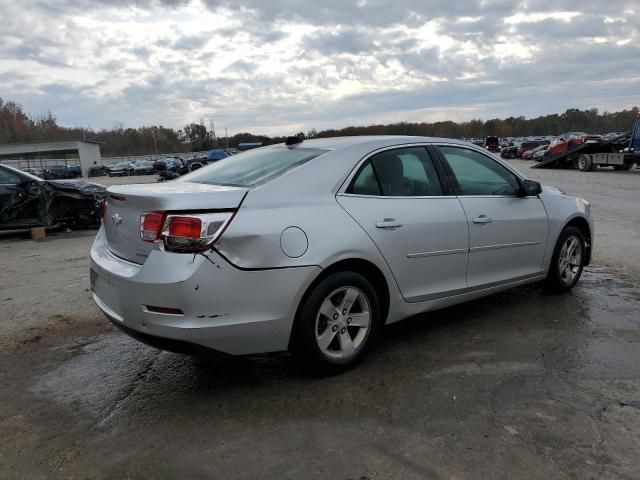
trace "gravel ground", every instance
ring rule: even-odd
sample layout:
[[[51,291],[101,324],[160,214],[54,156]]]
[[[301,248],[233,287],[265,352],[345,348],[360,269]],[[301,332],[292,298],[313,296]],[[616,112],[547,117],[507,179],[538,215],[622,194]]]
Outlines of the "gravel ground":
[[[546,296],[538,286],[526,286],[386,327],[383,340],[363,366],[335,378],[306,378],[287,354],[204,361],[152,349],[127,338],[110,326],[92,303],[88,289],[88,251],[95,231],[56,232],[41,242],[13,236],[0,238],[0,438],[0,478],[293,478],[380,479],[394,478],[491,479],[513,478],[640,479],[640,445],[640,255],[636,249],[640,233],[640,172],[528,170],[529,162],[511,161],[531,177],[592,201],[596,225],[595,256],[577,288],[568,295]],[[93,182],[106,184],[155,181],[155,177],[93,178]]]

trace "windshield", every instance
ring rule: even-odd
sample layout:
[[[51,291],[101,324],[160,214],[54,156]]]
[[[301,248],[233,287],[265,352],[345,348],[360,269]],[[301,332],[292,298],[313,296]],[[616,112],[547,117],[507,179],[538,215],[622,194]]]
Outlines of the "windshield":
[[[176,180],[198,183],[239,186],[251,186],[279,175],[290,168],[310,160],[326,152],[326,150],[295,147],[277,146],[250,150],[236,155],[225,158],[215,163],[199,169]]]
[[[223,151],[210,151],[208,154],[208,159],[211,160],[219,160],[225,158],[230,155]]]

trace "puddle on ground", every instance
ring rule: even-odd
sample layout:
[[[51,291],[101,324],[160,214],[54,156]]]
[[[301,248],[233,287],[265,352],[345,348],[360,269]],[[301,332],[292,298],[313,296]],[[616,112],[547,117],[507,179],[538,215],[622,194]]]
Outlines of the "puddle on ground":
[[[640,378],[640,303],[635,296],[635,286],[625,280],[619,282],[615,272],[601,268],[588,268],[574,292],[562,295],[545,295],[538,286],[521,287],[473,302],[407,320],[386,328],[382,345],[357,371],[349,373],[366,396],[369,388],[384,379],[387,388],[402,390],[405,381],[451,382],[450,377],[463,376],[463,381],[506,376],[541,376],[552,372],[559,375],[570,374],[591,378]],[[94,342],[78,349],[77,355],[37,379],[31,391],[57,403],[92,414],[98,424],[106,423],[124,412],[140,412],[161,398],[164,405],[177,405],[199,396],[202,402],[209,396],[235,396],[234,390],[256,391],[270,382],[277,385],[268,392],[315,389],[313,381],[302,381],[294,361],[287,356],[277,356],[226,360],[203,368],[201,362],[189,357],[156,350],[141,344],[120,333],[99,335]],[[324,388],[345,384],[344,376],[324,380]]]

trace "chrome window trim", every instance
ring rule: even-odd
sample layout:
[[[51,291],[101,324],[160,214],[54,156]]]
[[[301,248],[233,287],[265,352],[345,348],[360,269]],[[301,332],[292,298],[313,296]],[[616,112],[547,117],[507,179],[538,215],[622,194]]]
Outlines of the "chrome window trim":
[[[445,196],[395,196],[373,195],[356,194],[346,193],[339,193],[335,196],[346,197],[376,198],[388,200],[389,199],[455,199],[458,197],[456,196],[449,195]]]

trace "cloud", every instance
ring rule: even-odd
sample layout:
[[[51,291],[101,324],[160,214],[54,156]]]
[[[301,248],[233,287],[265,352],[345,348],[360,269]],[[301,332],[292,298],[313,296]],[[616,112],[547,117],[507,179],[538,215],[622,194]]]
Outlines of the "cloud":
[[[583,2],[577,9],[574,0],[458,0],[395,0],[325,0],[319,3],[306,0],[137,0],[54,0],[47,2],[3,1],[0,5],[0,78],[3,98],[19,100],[28,110],[38,114],[51,109],[63,124],[109,128],[119,120],[127,125],[160,124],[179,128],[189,122],[210,117],[233,132],[250,130],[281,134],[302,130],[386,121],[426,121],[537,114],[560,111],[568,107],[596,107],[611,110],[633,106],[638,71],[632,60],[640,57],[640,10],[634,1]]]
[[[205,46],[211,38],[211,34],[207,32],[199,34],[182,36],[173,41],[171,45],[174,49],[186,51],[192,51],[197,50]]]
[[[355,29],[344,29],[346,30],[330,31],[312,34],[306,37],[303,41],[303,46],[307,49],[314,50],[323,55],[346,53],[355,54],[372,51],[376,49],[376,45],[374,37],[366,32]]]

